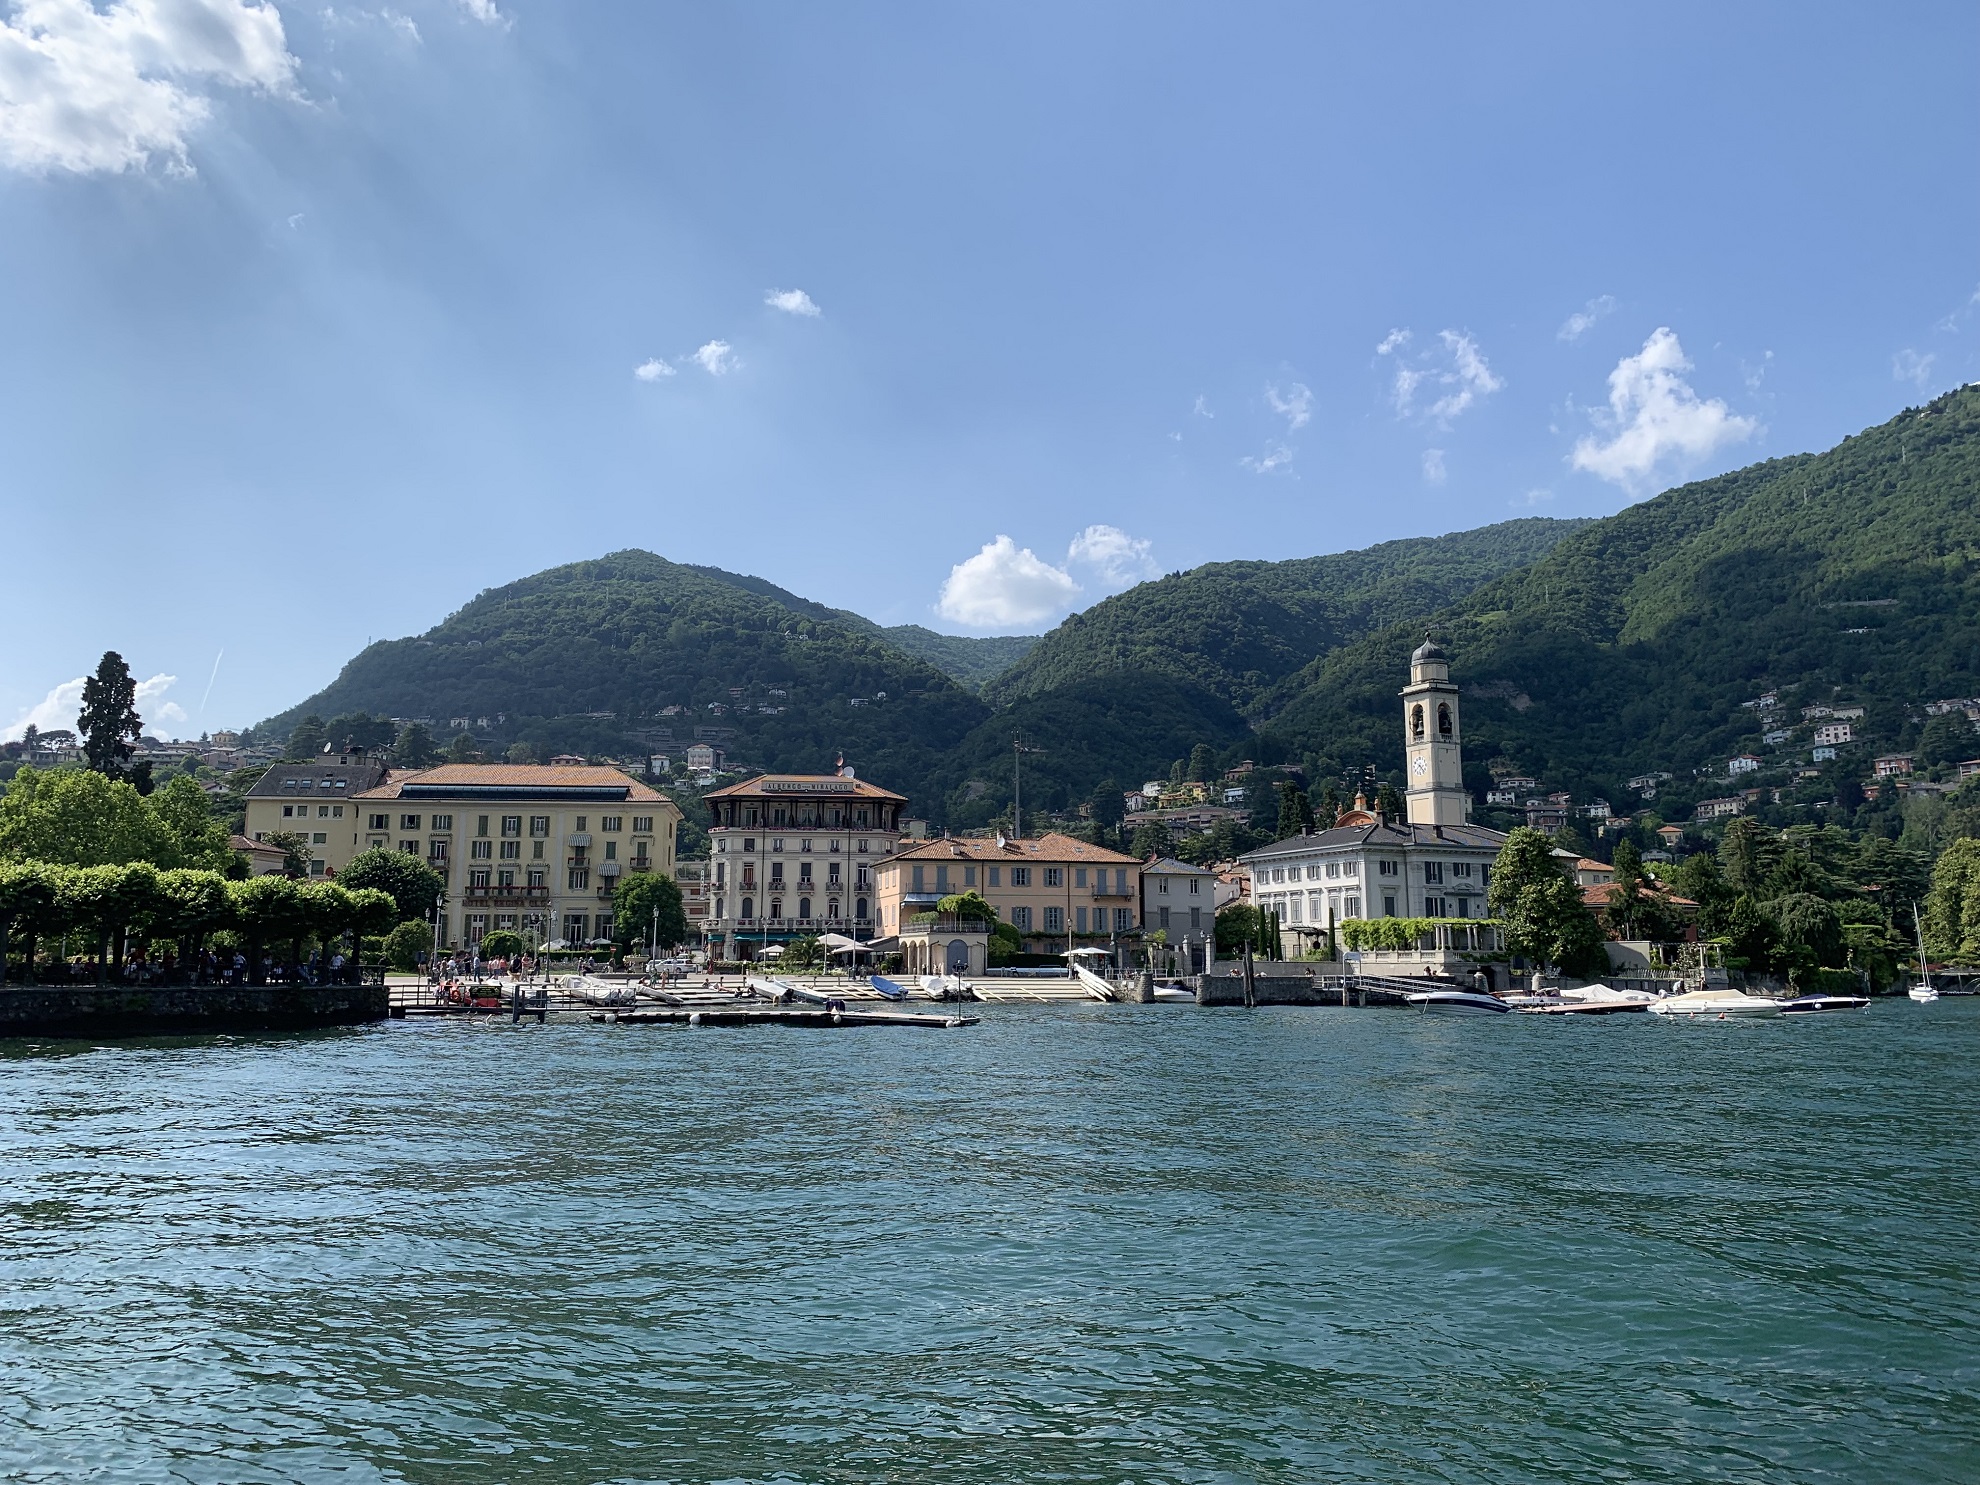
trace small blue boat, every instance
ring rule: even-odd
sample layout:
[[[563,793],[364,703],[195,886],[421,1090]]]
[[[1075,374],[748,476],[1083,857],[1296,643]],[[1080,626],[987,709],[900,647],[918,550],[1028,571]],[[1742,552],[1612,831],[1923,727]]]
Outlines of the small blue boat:
[[[906,989],[890,979],[877,975],[873,975],[868,978],[873,991],[888,1000],[906,1000],[908,993]]]

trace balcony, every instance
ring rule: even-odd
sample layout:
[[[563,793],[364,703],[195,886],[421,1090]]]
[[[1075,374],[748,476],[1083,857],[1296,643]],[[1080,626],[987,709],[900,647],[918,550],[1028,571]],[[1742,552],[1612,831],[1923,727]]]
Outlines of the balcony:
[[[566,835],[566,844],[571,847],[589,847],[592,843],[592,836],[588,833],[579,832]]]
[[[1134,900],[1137,894],[1130,889],[1101,887],[1096,886],[1091,891],[1091,898],[1097,900],[1109,900],[1130,901]]]
[[[488,902],[541,903],[549,901],[550,893],[549,887],[507,886],[498,885],[481,887],[470,886],[464,889],[464,900],[471,903]]]

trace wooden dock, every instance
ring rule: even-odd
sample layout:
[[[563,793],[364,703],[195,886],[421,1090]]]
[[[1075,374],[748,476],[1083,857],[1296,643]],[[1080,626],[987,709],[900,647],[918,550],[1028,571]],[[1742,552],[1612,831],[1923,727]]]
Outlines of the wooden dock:
[[[592,1022],[629,1025],[734,1026],[782,1025],[832,1029],[863,1026],[947,1029],[979,1025],[981,1018],[970,1016],[947,1016],[896,1011],[835,1009],[814,1006],[742,1007],[617,1010],[596,1010],[589,1015]]]

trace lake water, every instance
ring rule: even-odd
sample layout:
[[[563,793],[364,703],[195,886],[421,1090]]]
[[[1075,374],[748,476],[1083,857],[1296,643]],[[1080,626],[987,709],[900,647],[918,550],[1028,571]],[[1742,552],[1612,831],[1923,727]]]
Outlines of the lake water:
[[[1665,1025],[1659,1018],[1442,1020],[1389,1011],[987,1006],[981,1027],[943,1032],[404,1025],[297,1038],[0,1051],[0,1478],[24,1480],[566,1482],[729,1481],[1973,1481],[1980,1478],[1980,1117],[1975,1110],[1980,1002],[1946,1002],[1768,1024]]]

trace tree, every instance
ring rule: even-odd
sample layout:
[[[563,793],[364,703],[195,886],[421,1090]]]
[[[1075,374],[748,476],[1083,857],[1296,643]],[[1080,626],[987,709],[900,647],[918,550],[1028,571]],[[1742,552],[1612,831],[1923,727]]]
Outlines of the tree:
[[[1841,965],[1847,955],[1840,919],[1833,906],[1822,898],[1809,893],[1789,893],[1767,904],[1767,914],[1774,928],[1777,946],[1775,964],[1786,972],[1792,984],[1801,984],[1816,968]]]
[[[1925,902],[1923,928],[1928,953],[1942,960],[1968,964],[1980,958],[1980,839],[1955,840],[1942,854],[1932,870],[1930,888]]]
[[[1124,792],[1115,779],[1109,778],[1098,784],[1091,797],[1092,814],[1095,821],[1105,827],[1118,826],[1124,818],[1125,810]]]
[[[511,764],[522,765],[534,764],[538,762],[537,752],[533,745],[523,740],[510,745],[506,752],[506,761]]]
[[[130,760],[143,727],[135,706],[136,684],[125,661],[116,651],[105,652],[95,673],[84,681],[78,724],[88,768],[112,780],[131,780]]]
[[[688,937],[688,928],[680,889],[673,879],[658,873],[635,872],[621,876],[613,891],[613,939],[622,944],[653,939],[647,946],[652,953],[682,943]]]
[[[961,920],[994,923],[998,920],[998,911],[978,891],[971,890],[961,893],[948,895],[938,900],[935,910],[938,916],[945,916]]]
[[[160,865],[222,872],[232,859],[226,825],[215,819],[206,793],[191,776],[180,772],[149,796],[147,803],[165,835],[167,857]]]
[[[234,916],[246,943],[250,984],[265,984],[265,960],[270,946],[290,941],[304,918],[304,905],[299,893],[299,884],[284,876],[266,875],[228,885]]]
[[[1188,777],[1190,781],[1201,782],[1210,782],[1216,777],[1215,754],[1207,743],[1197,743],[1190,752],[1188,767]]]
[[[1962,710],[1955,710],[1928,718],[1921,730],[1916,750],[1918,763],[1928,768],[1948,766],[1972,759],[1980,750],[1980,735]]]
[[[789,941],[778,961],[779,968],[797,971],[807,971],[825,968],[826,959],[824,949],[817,935],[806,934]]]
[[[327,741],[336,748],[354,747],[373,752],[389,748],[395,736],[395,725],[386,717],[374,717],[364,710],[332,718],[325,726]]]
[[[1339,788],[1333,779],[1327,779],[1322,783],[1318,798],[1313,801],[1313,811],[1316,826],[1321,829],[1331,829],[1342,812],[1344,805]]]
[[[1137,826],[1133,834],[1130,853],[1144,860],[1170,855],[1174,849],[1174,839],[1168,827],[1160,821],[1152,821]]]
[[[1487,904],[1501,921],[1509,949],[1529,959],[1576,975],[1598,972],[1606,961],[1601,928],[1583,901],[1580,890],[1552,856],[1553,844],[1541,831],[1519,826],[1510,833],[1493,866]]]
[[[299,832],[276,831],[267,833],[263,839],[263,844],[280,849],[283,853],[282,875],[294,880],[306,879],[310,874],[312,855],[308,834]]]
[[[183,868],[159,873],[157,898],[151,925],[154,931],[177,940],[181,965],[190,965],[200,951],[208,934],[225,925],[231,915],[231,902],[225,878],[215,871]]]
[[[431,953],[433,946],[433,933],[426,923],[418,921],[404,921],[393,928],[384,938],[383,951],[388,963],[394,968],[408,973],[416,971],[425,957]]]
[[[1772,895],[1775,875],[1781,863],[1782,852],[1779,840],[1763,823],[1748,817],[1741,817],[1730,822],[1721,841],[1718,854],[1727,885],[1735,893],[1759,899]]]
[[[1169,778],[1170,784],[1180,784],[1184,782],[1187,769],[1187,760],[1179,758],[1172,763]]]
[[[1643,869],[1640,852],[1632,841],[1625,839],[1618,842],[1613,857],[1613,888],[1602,916],[1605,926],[1616,938],[1667,942],[1677,938],[1678,924],[1667,898]]]
[[[148,803],[131,783],[114,779],[99,771],[66,769],[47,771],[24,768],[10,781],[0,803],[0,858],[31,859],[82,866],[115,865],[138,861],[176,863],[176,846]]]
[[[396,904],[400,921],[423,920],[430,914],[446,883],[440,874],[410,853],[373,849],[356,855],[336,880],[346,889],[373,888],[388,894]]]
[[[525,952],[526,944],[520,933],[509,929],[497,929],[489,932],[480,940],[479,951],[484,960],[500,958],[513,960]]]
[[[1406,813],[1406,803],[1400,791],[1391,783],[1384,782],[1378,789],[1375,802],[1376,811],[1393,821],[1400,821]]]
[[[1278,839],[1285,839],[1312,830],[1315,822],[1312,807],[1305,794],[1296,784],[1290,781],[1280,781],[1277,786],[1279,805],[1276,833]]]
[[[445,760],[452,763],[463,764],[482,762],[484,757],[471,733],[463,732],[455,736],[445,751],[444,756]]]
[[[284,760],[305,761],[315,758],[323,752],[328,740],[327,727],[322,718],[312,713],[304,717],[291,732],[284,749]]]
[[[418,769],[431,767],[440,761],[440,754],[428,729],[419,723],[408,723],[400,731],[391,749],[394,762],[404,767]]]
[[[41,862],[0,862],[0,986],[6,983],[9,934],[18,926],[26,938],[27,979],[32,980],[34,939],[33,930],[37,922],[47,917],[54,906],[58,893],[57,869]]]

